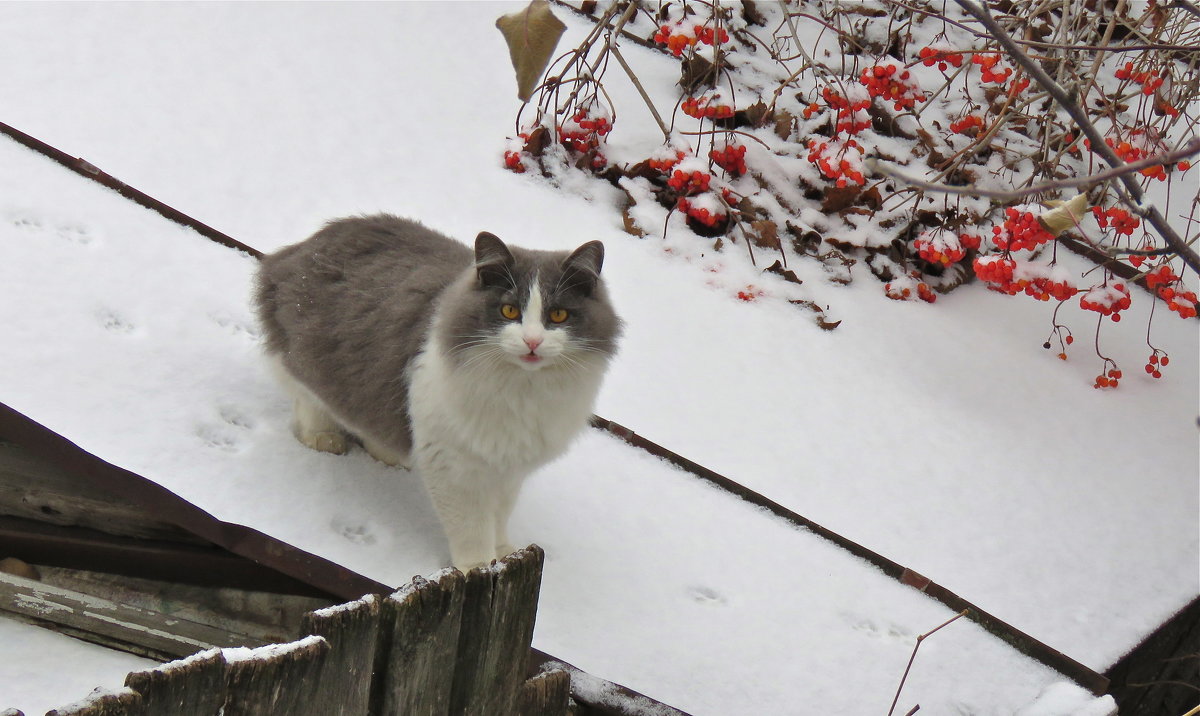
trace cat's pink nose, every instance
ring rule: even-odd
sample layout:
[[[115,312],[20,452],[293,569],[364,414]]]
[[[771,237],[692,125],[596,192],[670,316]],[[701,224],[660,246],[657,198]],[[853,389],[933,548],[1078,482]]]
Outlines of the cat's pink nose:
[[[542,344],[543,340],[542,338],[527,338],[523,338],[525,343],[529,348],[531,353],[536,351],[537,348]]]

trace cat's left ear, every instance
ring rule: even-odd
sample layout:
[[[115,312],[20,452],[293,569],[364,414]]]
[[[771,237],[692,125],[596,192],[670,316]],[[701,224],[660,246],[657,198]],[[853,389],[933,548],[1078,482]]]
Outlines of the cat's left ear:
[[[511,288],[512,281],[511,274],[511,268],[514,262],[514,258],[508,248],[501,239],[489,232],[484,231],[478,234],[475,244],[475,265],[480,285],[488,287],[504,287]]]
[[[590,241],[579,247],[566,258],[562,265],[565,276],[564,284],[569,287],[581,289],[585,294],[590,295],[598,282],[604,259],[604,247],[600,241]]]

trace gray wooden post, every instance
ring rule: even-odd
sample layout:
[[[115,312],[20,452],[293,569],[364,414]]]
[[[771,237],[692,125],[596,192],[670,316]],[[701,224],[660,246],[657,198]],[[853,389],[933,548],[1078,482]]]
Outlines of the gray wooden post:
[[[411,584],[387,598],[384,603],[391,624],[390,645],[381,691],[382,715],[445,716],[448,712],[454,675],[455,657],[459,638],[464,591],[462,574],[450,569],[442,573],[435,583],[416,576]]]
[[[472,716],[486,716],[517,713],[518,700],[525,677],[534,626],[544,555],[540,547],[532,545],[501,560],[492,567],[474,569],[467,575],[450,713]]]
[[[274,645],[252,649],[228,649],[224,652],[227,663],[226,678],[226,698],[222,716],[327,716],[331,705],[338,700],[346,685],[334,675],[324,680],[322,667],[331,646],[321,637],[311,636],[285,645]]]
[[[357,601],[308,613],[301,622],[301,633],[324,637],[332,647],[325,663],[325,674],[335,676],[344,685],[337,703],[332,704],[327,716],[368,716],[377,662],[383,657],[380,652],[382,627],[380,597],[369,595]]]
[[[219,713],[225,699],[225,677],[226,663],[219,649],[212,649],[181,660],[168,663],[153,669],[128,673],[124,684],[141,695],[145,716],[212,716]]]

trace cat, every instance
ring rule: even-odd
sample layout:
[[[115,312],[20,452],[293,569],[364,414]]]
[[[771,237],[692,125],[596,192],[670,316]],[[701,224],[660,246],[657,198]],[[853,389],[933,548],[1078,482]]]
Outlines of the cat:
[[[549,252],[509,246],[490,232],[478,233],[474,249],[409,219],[384,214],[334,220],[306,240],[265,256],[257,276],[255,303],[273,370],[294,400],[294,431],[299,441],[316,450],[345,454],[353,435],[376,460],[419,472],[448,539],[452,564],[465,572],[515,551],[506,534],[508,520],[524,478],[562,453],[588,422],[603,378],[623,329],[600,275],[604,257],[603,243],[591,240],[571,252]]]

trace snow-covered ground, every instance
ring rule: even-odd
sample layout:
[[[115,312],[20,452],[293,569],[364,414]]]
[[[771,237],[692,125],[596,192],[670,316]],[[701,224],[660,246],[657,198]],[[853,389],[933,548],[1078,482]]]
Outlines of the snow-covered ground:
[[[1050,327],[1046,305],[966,288],[929,305],[889,302],[869,275],[844,288],[824,282],[819,268],[795,265],[813,299],[843,324],[829,333],[786,304],[740,302],[706,285],[704,270],[622,233],[608,186],[583,186],[591,200],[503,171],[498,158],[516,108],[506,49],[492,21],[517,3],[245,4],[0,4],[0,22],[13,30],[0,48],[2,119],[265,251],[301,239],[330,217],[383,210],[411,216],[465,240],[484,228],[521,245],[558,249],[599,237],[607,246],[606,274],[629,331],[596,410],[926,575],[1092,668],[1102,669],[1200,591],[1196,430],[1198,380],[1196,322],[1156,316],[1156,341],[1173,359],[1162,382],[1132,374],[1116,392],[1091,390],[1098,363],[1079,348],[1065,365],[1039,347]],[[287,406],[259,363],[247,299],[253,261],[183,230],[5,140],[0,143],[0,399],[113,462],[157,480],[225,520],[245,523],[393,585],[441,566],[446,552],[414,475],[384,468],[359,452],[340,459],[303,450],[287,433]],[[588,433],[565,458],[532,478],[514,516],[513,539],[541,543],[548,560],[535,646],[696,714],[885,712],[916,636],[952,616],[945,609],[840,552],[599,433]],[[1046,688],[1050,714],[1105,706],[1056,683],[1064,680],[960,620],[925,644],[902,700],[930,712],[1015,713]],[[116,686],[129,664],[88,651],[76,658],[94,669],[40,670],[46,681],[1,675],[0,706],[37,710],[77,698],[93,685]],[[1105,347],[1131,375],[1146,357],[1137,302]],[[632,45],[624,50],[653,92],[667,95],[676,68],[669,61]],[[1,664],[44,647],[5,625]],[[716,255],[707,268],[740,272],[736,262]],[[586,27],[560,11],[569,28],[564,47]],[[633,94],[615,79],[609,91]]]

